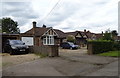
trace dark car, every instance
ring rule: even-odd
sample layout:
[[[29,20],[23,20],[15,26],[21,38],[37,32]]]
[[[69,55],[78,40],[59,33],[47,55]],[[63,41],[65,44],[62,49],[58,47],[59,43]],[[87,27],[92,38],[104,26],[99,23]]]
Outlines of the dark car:
[[[24,44],[21,40],[7,40],[4,45],[3,49],[5,50],[3,51],[11,54],[20,53],[28,53],[28,48],[29,48],[26,44],[25,46],[25,42]]]
[[[67,49],[78,49],[79,46],[74,44],[75,43],[69,42],[65,42],[61,44],[60,43],[60,47]]]

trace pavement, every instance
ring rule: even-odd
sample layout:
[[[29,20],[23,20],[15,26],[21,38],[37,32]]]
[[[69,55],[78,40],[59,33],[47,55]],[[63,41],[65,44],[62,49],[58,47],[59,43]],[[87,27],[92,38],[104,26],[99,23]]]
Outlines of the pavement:
[[[83,49],[76,50],[72,50],[60,49],[60,57],[56,57],[52,58],[53,57],[42,58],[29,62],[24,63],[8,67],[2,70],[2,75],[5,76],[118,76],[118,58],[111,57],[107,57],[91,55],[87,55],[87,51],[86,48],[81,48]]]

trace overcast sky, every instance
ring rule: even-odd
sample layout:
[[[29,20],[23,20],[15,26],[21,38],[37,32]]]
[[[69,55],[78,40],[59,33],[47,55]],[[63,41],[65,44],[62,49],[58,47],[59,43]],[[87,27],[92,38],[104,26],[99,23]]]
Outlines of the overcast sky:
[[[56,29],[59,29],[65,32],[74,31],[78,30],[83,31],[84,29],[88,30],[92,32],[99,33],[108,29],[113,30],[118,30],[118,1],[120,0],[59,0],[61,1],[57,0],[2,0],[2,9],[1,8],[0,10],[2,10],[2,15],[1,19],[3,17],[10,17],[14,20],[18,22],[19,26],[21,32],[24,32],[32,28],[32,22],[35,21],[37,22],[37,26],[40,27],[44,24],[49,27],[52,27]],[[58,5],[55,7],[49,15],[48,14],[58,1],[59,1]]]

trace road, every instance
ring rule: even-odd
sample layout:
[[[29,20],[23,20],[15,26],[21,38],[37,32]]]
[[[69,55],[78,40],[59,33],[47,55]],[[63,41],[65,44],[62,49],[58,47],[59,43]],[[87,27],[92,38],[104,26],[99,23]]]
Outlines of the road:
[[[118,74],[118,58],[110,57],[97,56],[93,55],[88,55],[86,54],[87,50],[84,48],[77,50],[66,50],[60,49],[60,57],[53,57],[55,58],[50,57],[37,59],[33,61],[28,62],[16,65],[8,67],[3,70],[3,76],[117,76]]]

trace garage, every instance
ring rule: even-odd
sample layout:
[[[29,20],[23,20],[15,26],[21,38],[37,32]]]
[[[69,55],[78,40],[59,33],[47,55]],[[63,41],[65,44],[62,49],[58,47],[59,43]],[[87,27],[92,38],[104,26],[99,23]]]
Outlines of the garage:
[[[29,46],[33,46],[34,43],[33,38],[34,37],[21,37],[21,39],[25,44]]]

